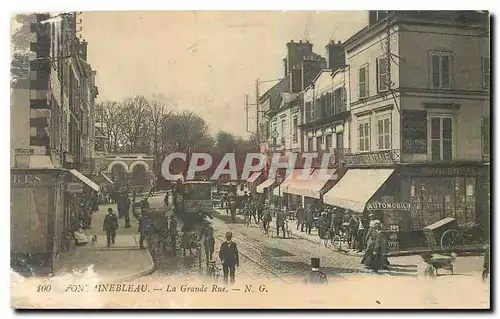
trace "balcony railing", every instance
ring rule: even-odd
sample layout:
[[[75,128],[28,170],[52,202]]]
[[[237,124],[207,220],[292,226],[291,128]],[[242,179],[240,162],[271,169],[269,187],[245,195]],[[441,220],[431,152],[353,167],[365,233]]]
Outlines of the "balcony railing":
[[[393,150],[388,150],[369,152],[356,153],[352,153],[348,152],[341,155],[339,153],[339,160],[346,165],[365,165],[388,164],[399,163],[401,160],[401,154],[399,149],[391,149]]]
[[[351,153],[350,149],[340,148],[333,148],[334,159],[334,163],[337,164],[343,163],[344,162],[343,159],[346,154],[351,154]]]

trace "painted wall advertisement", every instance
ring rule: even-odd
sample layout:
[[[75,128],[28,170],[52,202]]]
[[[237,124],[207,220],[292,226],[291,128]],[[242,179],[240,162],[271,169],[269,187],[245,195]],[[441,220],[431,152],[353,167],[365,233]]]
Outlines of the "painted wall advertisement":
[[[398,251],[400,247],[400,231],[404,231],[407,227],[409,215],[411,208],[411,203],[407,202],[379,201],[368,202],[366,207],[368,211],[379,211],[383,212],[383,220],[382,222],[385,226],[385,230],[387,234],[388,248],[389,251]]]

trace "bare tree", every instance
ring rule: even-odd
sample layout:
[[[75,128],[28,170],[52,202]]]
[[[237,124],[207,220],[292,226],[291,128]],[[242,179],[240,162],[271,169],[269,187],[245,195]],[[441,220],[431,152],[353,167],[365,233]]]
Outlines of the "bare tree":
[[[148,153],[150,151],[149,138],[149,132],[150,128],[148,124],[151,112],[148,100],[143,96],[140,95],[133,98],[128,98],[123,101],[118,113],[116,115],[119,120],[121,128],[120,132],[123,136],[125,141],[125,149],[130,152],[144,152]]]
[[[167,153],[175,151],[188,153],[196,150],[207,150],[213,147],[214,140],[210,135],[209,128],[205,121],[198,115],[189,111],[184,111],[180,114],[172,114],[166,121],[163,132],[163,139],[164,139]]]
[[[104,101],[97,104],[95,108],[94,117],[95,123],[101,123],[99,124],[106,139],[106,148],[108,152],[117,152],[121,151],[120,147],[124,142],[122,135],[123,126],[120,120],[122,118],[116,115],[120,112],[121,105],[114,101]]]
[[[168,118],[172,115],[173,111],[169,108],[168,103],[166,99],[163,95],[159,95],[155,94],[149,101],[149,114],[148,123],[150,135],[150,141],[152,145],[153,152],[157,163],[161,160],[163,154],[164,156],[165,147],[163,139],[164,135],[163,133],[164,127]]]

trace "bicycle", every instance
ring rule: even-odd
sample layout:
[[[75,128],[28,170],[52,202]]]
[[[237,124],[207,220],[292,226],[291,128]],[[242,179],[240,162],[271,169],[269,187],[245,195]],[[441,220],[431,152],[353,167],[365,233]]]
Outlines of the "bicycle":
[[[342,245],[343,239],[341,235],[337,234],[337,232],[332,228],[328,228],[326,231],[325,238],[323,241],[325,247],[328,248],[332,247],[337,251],[341,251],[342,249]]]

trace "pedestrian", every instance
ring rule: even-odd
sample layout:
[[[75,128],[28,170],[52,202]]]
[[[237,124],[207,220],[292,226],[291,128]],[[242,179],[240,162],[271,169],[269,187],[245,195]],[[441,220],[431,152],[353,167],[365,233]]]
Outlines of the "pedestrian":
[[[222,263],[223,267],[223,271],[224,283],[227,284],[228,282],[228,275],[230,284],[234,284],[235,280],[235,266],[239,268],[239,255],[236,243],[232,242],[232,233],[227,231],[226,236],[226,241],[220,245],[219,257]]]
[[[209,263],[213,258],[213,254],[215,247],[214,231],[213,227],[209,224],[207,224],[204,229],[203,231],[204,243],[205,255],[207,267],[208,267]]]
[[[124,217],[125,223],[124,228],[131,228],[130,221],[130,217],[131,201],[128,197],[128,192],[126,195],[125,193],[124,204],[124,208],[123,206],[124,212]]]
[[[305,230],[307,234],[311,234],[311,231],[313,223],[313,214],[312,207],[310,206],[308,206],[305,211],[305,225],[306,230]]]
[[[304,280],[305,285],[306,284],[326,284],[328,283],[327,276],[325,273],[320,270],[320,259],[318,258],[311,258],[311,270],[306,272]]]
[[[281,229],[283,234],[283,238],[285,238],[286,234],[285,233],[285,216],[283,211],[279,210],[278,211],[276,215],[276,221],[277,237],[279,237],[280,229]]]
[[[482,280],[485,281],[490,273],[490,247],[488,244],[485,248],[485,252],[483,265]]]
[[[169,233],[170,237],[170,244],[174,255],[176,255],[177,234],[178,233],[177,226],[177,222],[174,216],[172,214],[170,217]]]
[[[258,223],[260,223],[263,217],[263,215],[264,205],[262,201],[263,200],[257,199],[257,205],[256,210],[257,208],[257,213]]]
[[[359,218],[352,214],[349,219],[348,223],[349,231],[349,237],[350,249],[356,249],[357,247],[357,236],[359,224],[358,219]]]
[[[364,248],[365,226],[363,222],[363,217],[359,217],[358,215],[357,220],[358,225],[357,236],[357,248],[358,252],[362,252]]]
[[[383,255],[385,254],[383,242],[383,235],[381,231],[381,225],[380,221],[376,221],[372,223],[371,231],[367,234],[366,241],[366,249],[363,257],[361,262],[368,268],[376,272],[381,268],[383,260]]]
[[[107,247],[110,247],[110,243],[115,244],[116,231],[118,228],[118,220],[116,216],[113,212],[113,208],[108,208],[108,213],[105,217],[103,224],[103,229],[106,233],[107,243]]]
[[[145,249],[144,244],[145,234],[147,230],[147,221],[145,216],[142,212],[139,218],[139,220],[138,232],[140,233],[139,243],[140,249]]]
[[[296,213],[297,215],[297,223],[296,230],[298,231],[300,226],[301,232],[305,231],[304,230],[304,210],[302,206],[299,206]]]
[[[230,207],[231,220],[234,224],[235,223],[236,213],[236,201],[232,198],[231,198],[228,206]]]
[[[169,197],[170,193],[171,192],[167,191],[164,198],[164,205],[166,208],[169,204]]]

